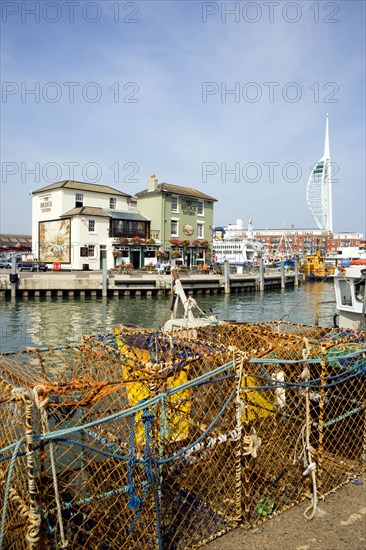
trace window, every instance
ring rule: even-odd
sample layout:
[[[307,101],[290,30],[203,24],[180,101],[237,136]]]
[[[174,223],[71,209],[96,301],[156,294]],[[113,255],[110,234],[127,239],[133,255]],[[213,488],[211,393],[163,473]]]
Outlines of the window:
[[[89,259],[91,257],[95,257],[95,245],[88,245],[88,255]]]
[[[202,201],[198,201],[197,206],[197,214],[200,215],[204,215],[204,202]]]
[[[171,220],[171,235],[174,236],[178,236],[178,221],[174,220]]]
[[[95,220],[88,220],[88,228],[89,232],[95,232]]]
[[[75,207],[83,207],[83,193],[76,193],[75,196]]]
[[[173,195],[171,198],[171,211],[174,212],[178,212],[178,197]]]
[[[86,246],[84,247],[80,247],[80,257],[87,257],[88,255],[88,247]]]
[[[344,305],[348,306],[352,306],[351,286],[350,285],[347,281],[341,281],[343,280],[339,281],[339,288],[341,296],[341,304]]]
[[[204,236],[204,225],[202,224],[197,224],[197,238],[203,238]]]
[[[114,197],[110,197],[109,202],[109,208],[112,209],[116,209],[116,198]]]

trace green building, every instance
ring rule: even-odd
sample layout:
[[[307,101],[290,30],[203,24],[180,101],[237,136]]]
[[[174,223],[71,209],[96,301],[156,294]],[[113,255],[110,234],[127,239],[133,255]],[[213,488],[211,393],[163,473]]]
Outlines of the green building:
[[[188,266],[211,263],[213,215],[214,203],[216,199],[195,189],[164,183],[159,183],[154,174],[148,181],[148,188],[136,194],[138,211],[151,220],[151,229],[150,234],[156,241],[162,243],[159,252],[162,259],[175,260],[177,264],[184,264]]]

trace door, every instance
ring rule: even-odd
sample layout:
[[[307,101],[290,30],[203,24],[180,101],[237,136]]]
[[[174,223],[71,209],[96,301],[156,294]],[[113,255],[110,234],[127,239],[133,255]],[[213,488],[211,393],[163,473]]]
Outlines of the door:
[[[133,250],[132,253],[132,262],[134,269],[139,269],[140,267],[140,250]]]

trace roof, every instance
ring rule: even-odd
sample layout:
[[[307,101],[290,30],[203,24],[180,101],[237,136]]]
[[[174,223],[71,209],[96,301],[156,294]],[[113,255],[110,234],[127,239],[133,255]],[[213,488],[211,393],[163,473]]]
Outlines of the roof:
[[[91,207],[85,206],[83,207],[74,208],[63,214],[61,217],[71,217],[80,215],[85,216],[102,217],[122,220],[145,221],[150,221],[148,218],[138,212],[128,212],[124,211],[116,210],[103,209],[98,207]]]
[[[77,181],[65,180],[66,181],[57,182],[46,186],[36,190],[32,192],[32,195],[62,188],[75,190],[80,191],[87,191],[99,193],[103,193],[127,197],[131,197],[131,195],[127,194],[109,186],[105,185],[101,185]]]
[[[122,220],[143,221],[150,221],[150,219],[138,212],[129,212],[114,210],[105,210],[111,218],[116,219]]]
[[[74,208],[63,214],[59,217],[68,217],[80,215],[83,215],[99,217],[109,217],[108,213],[104,210],[101,208],[97,207],[83,206],[85,207],[80,207]]]
[[[24,234],[0,234],[0,248],[24,248],[32,246],[32,236]]]
[[[204,199],[216,202],[218,200],[197,190],[192,188],[184,187],[166,183],[162,183],[157,185],[156,191],[149,191],[146,189],[136,194],[137,197],[153,194],[159,193],[166,192],[179,195],[182,195],[199,199]]]

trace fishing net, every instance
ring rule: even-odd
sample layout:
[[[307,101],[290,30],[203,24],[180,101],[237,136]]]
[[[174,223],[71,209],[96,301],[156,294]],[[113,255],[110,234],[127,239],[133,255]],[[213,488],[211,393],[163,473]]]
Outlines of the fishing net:
[[[253,527],[309,497],[306,518],[315,516],[319,498],[357,476],[364,469],[366,448],[366,337],[365,333],[279,322],[257,324],[223,323],[169,334],[119,326],[112,334],[87,337],[77,346],[1,354],[0,358],[0,498],[1,505],[0,548],[13,549],[33,548],[118,549],[122,548],[175,550],[198,547],[237,526]]]

